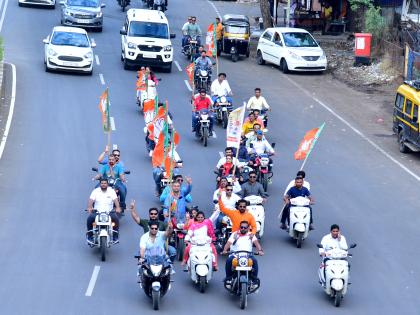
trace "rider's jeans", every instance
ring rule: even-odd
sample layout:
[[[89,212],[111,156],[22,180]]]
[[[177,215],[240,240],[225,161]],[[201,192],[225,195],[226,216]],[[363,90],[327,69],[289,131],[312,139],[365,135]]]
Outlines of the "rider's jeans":
[[[233,274],[232,266],[232,262],[235,257],[234,255],[230,255],[227,259],[226,261],[225,270],[226,274],[226,278],[232,278]],[[254,277],[256,279],[258,276],[258,263],[254,256],[250,256],[253,262],[252,277]]]
[[[197,131],[197,127],[199,120],[199,114],[193,113],[192,116],[192,126],[194,129],[194,131]],[[209,117],[210,124],[209,129],[211,132],[213,129],[214,119],[214,115],[213,113],[209,111],[208,113]]]
[[[116,181],[115,187],[119,190],[120,198],[120,205],[122,209],[126,209],[126,205],[125,201],[126,199],[127,189],[125,185],[120,181]]]

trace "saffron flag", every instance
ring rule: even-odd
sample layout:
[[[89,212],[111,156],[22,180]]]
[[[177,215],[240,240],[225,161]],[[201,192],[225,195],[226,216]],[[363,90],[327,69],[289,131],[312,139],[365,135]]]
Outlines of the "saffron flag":
[[[300,143],[298,149],[294,154],[295,161],[296,160],[302,160],[306,158],[307,158],[312,150],[320,134],[324,127],[325,123],[323,123],[320,127],[309,130],[305,135],[303,139]]]
[[[206,37],[206,45],[207,55],[210,57],[215,57],[216,55],[216,23],[211,23],[213,24],[210,24],[207,30]]]
[[[143,103],[143,110],[145,125],[148,126],[153,120],[155,116],[155,100],[153,99],[148,99],[150,100],[145,100]]]
[[[239,148],[240,144],[242,128],[243,121],[244,119],[245,108],[245,104],[241,107],[234,110],[230,113],[228,118],[227,133],[227,147],[232,147]]]
[[[190,83],[191,82],[193,81],[194,73],[194,69],[195,65],[194,62],[190,64],[186,67],[186,71],[189,78]]]
[[[103,128],[104,132],[109,132],[111,131],[110,120],[110,106],[108,88],[101,94],[100,99],[99,106],[102,116],[102,120]]]

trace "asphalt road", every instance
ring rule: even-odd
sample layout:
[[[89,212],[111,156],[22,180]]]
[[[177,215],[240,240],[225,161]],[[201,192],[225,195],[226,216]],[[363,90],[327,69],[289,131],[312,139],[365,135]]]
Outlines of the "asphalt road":
[[[135,71],[124,71],[119,59],[120,41],[119,30],[125,17],[113,1],[106,1],[104,32],[91,34],[97,44],[95,52],[101,64],[95,67],[93,77],[64,74],[45,73],[43,67],[43,39],[59,21],[59,8],[54,11],[18,7],[15,1],[9,2],[2,32],[6,47],[6,59],[16,65],[18,78],[15,114],[6,149],[0,163],[0,257],[2,314],[152,314],[151,304],[136,284],[136,262],[132,257],[137,248],[141,231],[127,215],[121,222],[121,244],[110,249],[107,262],[101,263],[97,252],[87,247],[84,242],[86,201],[93,186],[90,169],[106,143],[97,106],[100,93],[108,86],[116,129],[111,138],[122,151],[122,159],[131,171],[128,186],[128,199],[135,198],[143,217],[149,207],[158,203],[154,196],[150,161],[145,152],[142,119],[135,106]],[[226,72],[235,95],[234,100],[237,106],[250,96],[255,86],[260,86],[273,108],[269,123],[269,140],[276,142],[275,177],[269,189],[271,196],[266,207],[267,222],[263,245],[266,255],[259,258],[262,286],[258,294],[250,296],[247,312],[267,314],[419,314],[420,304],[417,294],[420,288],[419,251],[418,182],[308,96],[302,93],[275,68],[257,66],[253,60],[243,60],[235,64],[222,57],[220,71]],[[210,213],[214,184],[213,169],[224,146],[224,131],[216,126],[217,139],[211,139],[206,149],[191,134],[189,93],[184,82],[187,78],[185,71],[179,72],[175,66],[171,74],[158,74],[163,80],[158,88],[160,99],[167,99],[175,118],[174,123],[181,136],[179,151],[185,166],[184,174],[193,176],[193,202]],[[301,165],[293,159],[293,153],[306,130],[319,126],[324,120],[327,125],[306,168],[317,203],[314,208],[316,230],[311,233],[301,249],[296,249],[284,231],[279,230],[277,220],[283,189]],[[318,258],[316,245],[332,223],[339,223],[348,242],[357,242],[351,269],[352,284],[341,308],[336,310],[317,283]],[[172,290],[164,297],[161,312],[167,313],[235,314],[240,312],[237,299],[229,296],[222,286],[223,271],[218,273],[205,294],[200,294],[178,266]],[[214,9],[207,1],[171,0],[167,14],[177,38],[173,42],[177,51],[175,58],[184,70],[187,63],[180,51],[180,28],[187,15],[196,15],[201,26],[209,24],[215,15]],[[92,294],[89,298],[85,294],[95,265],[101,268]],[[103,75],[105,85],[100,82],[99,73]]]

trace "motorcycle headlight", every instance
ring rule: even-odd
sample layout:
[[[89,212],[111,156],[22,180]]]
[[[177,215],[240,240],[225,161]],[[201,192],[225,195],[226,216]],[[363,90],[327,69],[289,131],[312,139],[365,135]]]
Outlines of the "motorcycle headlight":
[[[300,56],[293,52],[289,50],[288,52],[290,56],[294,59],[301,60],[302,58]]]
[[[136,48],[136,44],[132,43],[133,42],[128,42],[127,46],[128,46],[129,49],[135,49]]]
[[[108,220],[108,214],[104,213],[101,213],[99,216],[99,222],[107,222]]]
[[[150,268],[154,276],[156,277],[160,275],[162,269],[162,265],[151,265]]]
[[[93,55],[92,52],[89,52],[85,54],[84,57],[84,58],[88,59],[92,59]]]
[[[205,77],[206,75],[207,77],[207,71],[205,70],[200,70],[200,75]]]
[[[50,48],[49,47],[48,51],[47,51],[49,56],[57,56],[57,53],[54,49]]]
[[[166,45],[168,46],[164,46],[164,51],[171,51],[172,49],[172,45]]]
[[[227,101],[225,96],[222,96],[220,100],[222,103],[226,103]]]
[[[248,258],[246,257],[243,257],[239,258],[239,259],[238,263],[240,267],[244,267],[248,266]]]

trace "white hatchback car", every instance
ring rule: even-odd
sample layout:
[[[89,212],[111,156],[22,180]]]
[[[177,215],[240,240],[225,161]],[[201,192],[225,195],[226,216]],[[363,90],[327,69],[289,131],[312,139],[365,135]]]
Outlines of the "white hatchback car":
[[[18,4],[20,7],[28,5],[29,6],[38,6],[54,9],[56,4],[56,0],[18,0]]]
[[[261,65],[267,62],[280,66],[280,69],[285,73],[292,71],[317,71],[321,72],[327,70],[327,61],[325,53],[310,33],[303,29],[283,27],[269,28],[264,31],[259,40],[257,48],[257,62]]]
[[[92,43],[84,29],[74,27],[56,26],[48,37],[43,40],[45,48],[45,58],[44,56],[45,69],[47,72],[51,70],[73,71],[92,74],[93,68],[93,49],[97,44]]]

